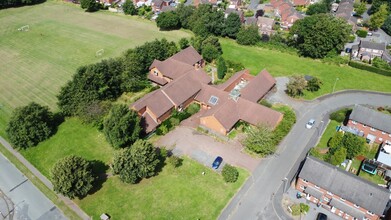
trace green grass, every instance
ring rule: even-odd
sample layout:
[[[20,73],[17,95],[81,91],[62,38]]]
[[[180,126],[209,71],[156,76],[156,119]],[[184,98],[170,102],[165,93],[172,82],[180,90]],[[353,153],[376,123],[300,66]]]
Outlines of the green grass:
[[[84,210],[95,219],[99,219],[100,213],[107,213],[114,219],[216,219],[225,205],[236,192],[248,176],[246,171],[239,169],[240,174],[237,182],[232,184],[225,183],[221,175],[190,159],[184,158],[182,166],[175,169],[170,166],[165,166],[162,171],[156,176],[145,180],[135,185],[122,183],[117,177],[112,177],[107,180],[99,191],[92,195],[87,197],[80,201],[76,201],[80,206]],[[205,171],[206,175],[200,174]]]
[[[33,173],[31,173],[29,169],[26,167],[12,154],[2,145],[0,143],[0,152],[13,164],[35,185],[40,191],[58,207],[69,219],[81,219],[78,215],[71,210],[63,201],[59,199],[57,195],[51,190],[44,185],[39,179],[35,177]]]
[[[42,4],[17,8],[3,9],[0,14],[0,105],[9,107],[0,111],[0,134],[3,134],[3,127],[13,108],[24,105],[32,101],[47,105],[56,111],[56,97],[61,87],[70,79],[79,66],[93,63],[106,58],[119,56],[126,50],[156,38],[165,38],[176,41],[182,37],[190,37],[189,33],[182,31],[173,31],[165,32],[159,31],[154,22],[135,17],[127,16],[106,12],[87,13],[74,4],[50,1]],[[30,25],[30,30],[24,33],[16,30],[23,25]],[[95,57],[96,50],[104,49],[103,57]]]
[[[391,78],[377,74],[345,66],[340,67],[336,65],[323,63],[320,61],[307,58],[299,57],[296,55],[284,53],[259,47],[241,46],[237,44],[232,40],[226,39],[222,39],[220,40],[223,50],[223,57],[226,59],[241,62],[246,68],[250,69],[252,74],[257,74],[263,69],[267,69],[274,77],[296,75],[309,75],[318,77],[323,81],[323,85],[319,91],[313,93],[306,91],[303,97],[305,99],[313,99],[319,96],[327,94],[332,92],[337,77],[339,79],[336,84],[335,91],[350,89],[371,90],[385,92],[391,92]]]
[[[362,178],[372,182],[376,184],[384,184],[387,182],[380,176],[376,175],[372,175],[362,170],[360,170],[359,176]]]
[[[49,139],[41,143],[35,147],[20,151],[22,155],[40,171],[45,176],[50,178],[50,169],[52,168],[56,161],[64,157],[72,154],[84,157],[89,160],[96,160],[104,162],[103,163],[108,164],[113,156],[114,150],[106,141],[104,135],[94,127],[80,123],[82,122],[75,118],[68,119],[60,125],[56,134]]]
[[[329,139],[333,137],[336,131],[336,126],[340,125],[340,123],[336,121],[332,120],[331,119],[321,138],[317,146],[317,148],[321,149],[329,147],[327,146]]]

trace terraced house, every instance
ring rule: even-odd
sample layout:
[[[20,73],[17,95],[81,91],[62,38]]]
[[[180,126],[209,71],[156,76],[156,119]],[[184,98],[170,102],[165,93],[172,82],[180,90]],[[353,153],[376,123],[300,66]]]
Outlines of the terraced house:
[[[384,214],[390,195],[389,190],[359,177],[353,174],[313,157],[307,157],[298,177],[296,184],[296,189],[309,201],[319,205],[344,219],[351,220],[378,220]]]
[[[201,126],[213,132],[225,135],[231,130],[238,121],[244,121],[254,125],[262,123],[274,129],[282,119],[283,115],[278,112],[256,103],[267,94],[275,84],[274,78],[265,70],[261,71],[257,76],[252,76],[247,69],[237,73],[224,83],[219,85],[211,85],[211,79],[207,73],[202,70],[204,63],[203,59],[193,47],[189,47],[163,61],[155,60],[150,67],[148,79],[155,84],[162,87],[150,93],[134,103],[131,108],[136,111],[143,120],[143,127],[146,133],[152,132],[165,120],[169,117],[174,110],[181,111],[193,102],[200,104],[201,110],[198,123]]]

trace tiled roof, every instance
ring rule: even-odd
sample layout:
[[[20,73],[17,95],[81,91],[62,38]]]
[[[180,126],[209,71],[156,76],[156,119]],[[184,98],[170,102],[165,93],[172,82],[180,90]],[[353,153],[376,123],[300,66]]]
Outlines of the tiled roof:
[[[355,105],[349,117],[349,119],[353,120],[366,125],[388,133],[391,133],[391,116],[380,112],[376,110],[360,105]]]
[[[202,60],[202,56],[191,46],[190,46],[186,48],[177,53],[171,57],[173,59],[189,65],[194,65],[201,60]]]
[[[241,91],[241,97],[250,101],[254,102],[258,102],[261,98],[265,96],[268,91],[275,85],[276,81],[270,74],[267,70],[262,70],[259,74],[249,81],[248,85],[245,86]]]

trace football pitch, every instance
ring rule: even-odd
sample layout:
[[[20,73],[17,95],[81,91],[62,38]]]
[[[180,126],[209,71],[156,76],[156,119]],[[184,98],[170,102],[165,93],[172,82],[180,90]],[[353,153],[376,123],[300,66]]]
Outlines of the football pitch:
[[[49,106],[52,110],[56,110],[56,96],[60,88],[70,79],[79,66],[96,62],[102,59],[119,56],[125,50],[155,39],[160,38],[176,41],[183,37],[187,37],[191,35],[183,31],[175,31],[165,32],[159,31],[154,23],[140,18],[114,14],[106,11],[93,13],[86,13],[75,4],[50,1],[43,4],[1,10],[0,19],[0,135],[4,134],[3,126],[13,108],[24,105],[32,101]],[[28,24],[28,28],[19,29]]]

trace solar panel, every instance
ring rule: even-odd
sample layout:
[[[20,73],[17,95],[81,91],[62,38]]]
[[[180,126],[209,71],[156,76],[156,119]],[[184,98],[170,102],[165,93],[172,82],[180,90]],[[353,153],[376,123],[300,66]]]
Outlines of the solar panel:
[[[218,101],[218,97],[212,95],[209,100],[208,102],[213,105],[216,105]]]

